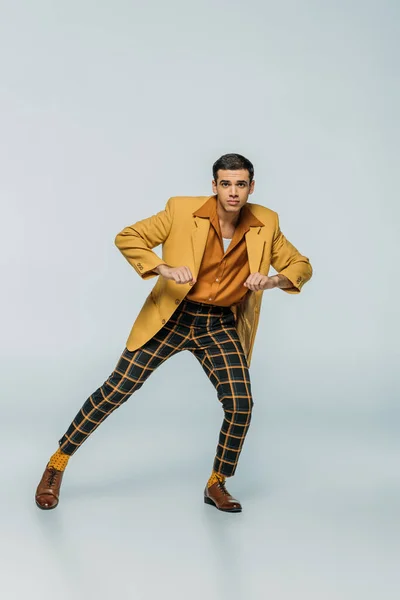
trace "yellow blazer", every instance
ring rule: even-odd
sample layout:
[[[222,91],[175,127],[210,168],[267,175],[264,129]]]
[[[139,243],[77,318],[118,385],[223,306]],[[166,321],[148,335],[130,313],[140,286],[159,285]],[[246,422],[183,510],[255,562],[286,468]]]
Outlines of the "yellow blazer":
[[[169,319],[191,288],[189,284],[178,284],[157,274],[151,270],[164,262],[172,267],[188,266],[196,279],[204,252],[210,224],[209,219],[192,216],[194,212],[208,200],[210,196],[173,197],[168,200],[165,209],[152,216],[125,228],[116,236],[115,243],[129,263],[143,279],[159,277],[144,303],[134,323],[126,344],[127,348],[132,351],[138,349],[157,333]],[[302,286],[312,277],[312,268],[308,258],[302,255],[285,237],[280,230],[278,214],[269,208],[248,202],[247,205],[253,213],[265,226],[252,227],[245,235],[250,271],[267,275],[271,265],[278,273],[282,273],[293,283],[293,287],[282,290],[287,293],[296,294],[300,293]],[[230,308],[235,316],[236,327],[249,365],[251,360],[255,337],[257,331],[263,291],[253,292],[249,290],[242,302]],[[151,250],[162,243],[162,260]]]

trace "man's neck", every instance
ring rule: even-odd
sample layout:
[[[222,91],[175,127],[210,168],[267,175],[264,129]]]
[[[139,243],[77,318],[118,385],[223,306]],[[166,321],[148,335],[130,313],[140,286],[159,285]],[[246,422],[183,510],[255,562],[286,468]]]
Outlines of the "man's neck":
[[[234,227],[235,229],[240,219],[241,210],[237,213],[228,213],[217,203],[217,215],[221,226],[228,228]]]

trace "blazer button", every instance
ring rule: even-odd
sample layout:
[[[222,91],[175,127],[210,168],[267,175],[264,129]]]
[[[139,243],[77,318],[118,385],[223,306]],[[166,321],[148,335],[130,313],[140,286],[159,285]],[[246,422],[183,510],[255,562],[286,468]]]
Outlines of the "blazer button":
[[[162,324],[165,324],[166,321],[164,320],[166,319],[162,319]]]
[[[177,306],[180,302],[180,300],[178,299],[177,300],[176,298],[175,303]]]

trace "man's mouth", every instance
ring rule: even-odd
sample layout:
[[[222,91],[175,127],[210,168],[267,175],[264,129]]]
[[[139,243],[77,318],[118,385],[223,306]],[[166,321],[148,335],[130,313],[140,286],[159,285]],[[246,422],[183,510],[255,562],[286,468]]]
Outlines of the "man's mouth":
[[[232,205],[236,205],[239,204],[239,201],[237,200],[227,200],[228,204]]]

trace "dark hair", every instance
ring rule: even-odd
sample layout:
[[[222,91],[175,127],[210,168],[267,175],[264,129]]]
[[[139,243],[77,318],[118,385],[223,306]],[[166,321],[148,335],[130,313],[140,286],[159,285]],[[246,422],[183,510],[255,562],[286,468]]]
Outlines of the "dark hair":
[[[217,181],[217,174],[219,169],[226,170],[232,170],[247,169],[249,173],[250,182],[252,182],[254,175],[254,168],[252,163],[248,159],[243,156],[239,154],[233,153],[222,155],[214,164],[213,167],[213,176],[215,181]]]

